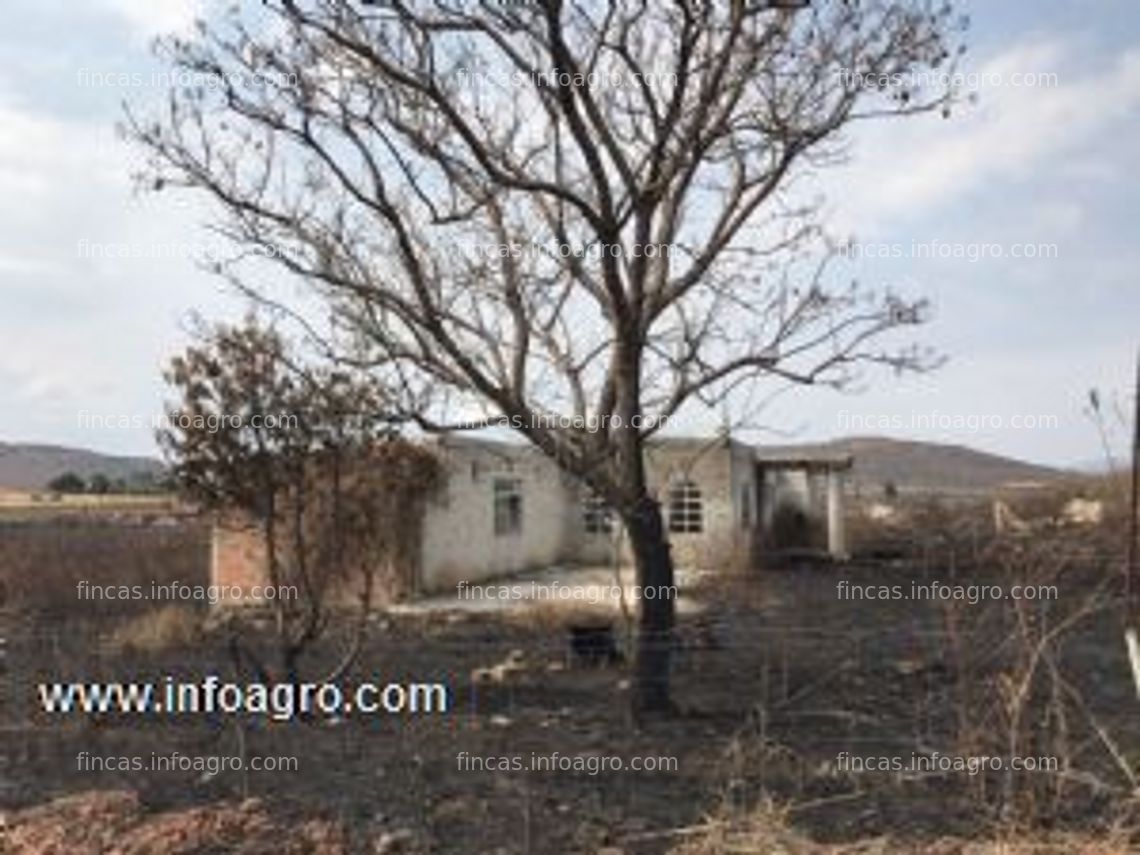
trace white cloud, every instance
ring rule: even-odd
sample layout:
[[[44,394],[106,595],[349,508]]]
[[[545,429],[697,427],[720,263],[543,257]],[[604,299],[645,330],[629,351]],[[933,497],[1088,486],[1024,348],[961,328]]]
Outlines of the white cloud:
[[[7,302],[0,312],[0,410],[7,417],[3,429],[15,436],[88,444],[94,441],[75,425],[76,410],[149,413],[161,405],[160,363],[182,340],[178,321],[195,306],[215,317],[219,312],[214,280],[197,271],[190,260],[176,258],[128,259],[100,256],[98,247],[116,245],[157,249],[203,240],[193,223],[201,211],[186,204],[173,209],[163,198],[132,195],[128,169],[136,153],[115,138],[111,120],[93,122],[66,119],[37,109],[19,108],[0,100],[0,271]],[[136,436],[112,436],[108,440],[122,449],[146,450],[150,436],[144,432]]]
[[[203,0],[99,0],[103,5],[124,19],[139,37],[146,39],[173,32],[185,32],[202,12]]]
[[[841,170],[827,186],[836,222],[847,229],[858,223],[861,235],[912,220],[955,201],[991,181],[1032,177],[1059,168],[1111,175],[1087,145],[1109,133],[1117,122],[1135,121],[1140,101],[1140,46],[1124,51],[1099,70],[1085,73],[1073,60],[1074,51],[1057,39],[1018,44],[976,69],[984,81],[1006,80],[1006,85],[981,85],[977,105],[961,107],[948,121],[932,115],[898,122],[881,122],[853,132],[852,165]],[[1007,84],[1015,73],[1056,75],[1054,86],[1015,86]]]
[[[0,98],[0,196],[8,198],[20,197],[26,202],[41,199],[52,194],[64,196],[71,192],[73,186],[68,179],[81,178],[90,183],[94,173],[105,178],[111,175],[114,165],[112,128],[109,123],[95,125],[65,120],[49,115],[15,107]]]

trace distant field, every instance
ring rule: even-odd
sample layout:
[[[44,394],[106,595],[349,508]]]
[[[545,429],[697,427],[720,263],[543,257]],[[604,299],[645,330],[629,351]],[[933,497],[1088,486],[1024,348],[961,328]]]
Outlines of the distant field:
[[[121,514],[142,515],[185,515],[192,510],[172,495],[137,494],[75,495],[64,495],[41,491],[0,490],[0,520],[38,519],[60,516],[116,516]]]
[[[198,517],[169,509],[175,506],[127,504],[72,504],[60,505],[0,507],[0,606],[21,612],[48,614],[75,611],[132,611],[150,609],[151,603],[131,601],[87,602],[77,600],[77,583],[82,579],[94,585],[140,585],[145,589],[174,581],[194,585],[209,584],[209,526]]]

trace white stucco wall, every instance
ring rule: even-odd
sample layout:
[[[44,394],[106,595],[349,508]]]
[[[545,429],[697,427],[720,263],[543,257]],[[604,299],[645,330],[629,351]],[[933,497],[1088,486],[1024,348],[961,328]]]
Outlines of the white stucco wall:
[[[756,474],[756,452],[753,446],[734,442],[731,447],[731,465],[733,521],[733,562],[737,570],[750,569],[753,565],[759,545],[759,518],[761,503]]]
[[[447,483],[440,496],[428,505],[423,525],[424,539],[421,556],[420,585],[423,591],[445,591],[463,581],[474,582],[568,560],[571,507],[576,505],[567,479],[552,462],[530,447],[505,444],[453,440],[438,446],[447,471]],[[496,534],[494,526],[494,483],[499,478],[519,479],[522,495],[522,526],[519,532]]]
[[[673,440],[652,447],[646,452],[647,475],[649,486],[661,503],[675,566],[715,569],[731,557],[735,542],[736,505],[733,494],[733,474],[731,447],[721,441],[697,440]],[[695,483],[701,491],[703,514],[703,530],[699,533],[668,532],[669,502],[670,485],[674,479],[688,479]]]
[[[461,581],[472,583],[557,563],[607,564],[613,560],[615,548],[620,542],[623,561],[631,561],[627,538],[585,532],[583,514],[584,487],[560,471],[552,461],[530,446],[469,440],[451,440],[438,446],[447,470],[447,485],[439,499],[428,506],[425,522],[419,587],[424,592],[451,590]],[[764,483],[757,484],[756,448],[739,442],[679,439],[663,441],[647,449],[646,465],[649,488],[661,503],[676,566],[709,569],[750,568],[763,546],[761,532],[766,530],[777,507],[789,503],[826,527],[826,477],[776,466],[764,470]],[[703,529],[700,533],[668,532],[669,488],[674,479],[693,480],[701,492]],[[523,496],[522,529],[514,534],[494,533],[494,483],[499,477],[519,480]]]
[[[585,532],[583,509],[586,488],[560,471],[554,463],[532,446],[453,438],[432,444],[446,470],[444,487],[426,506],[418,566],[405,569],[413,594],[454,591],[459,582],[477,583],[510,574],[557,564],[610,564],[620,544],[623,563],[631,562],[627,538],[618,536],[619,520],[613,515],[614,534]],[[693,480],[701,492],[703,530],[699,533],[668,532],[676,567],[714,570],[751,567],[766,545],[764,536],[779,505],[788,502],[820,522],[826,548],[827,506],[824,477],[813,487],[805,471],[770,462],[765,464],[763,484],[757,484],[757,452],[754,447],[734,442],[683,439],[660,442],[647,450],[647,478],[651,490],[661,502],[667,530],[669,487],[675,478]],[[234,539],[230,549],[220,550],[216,539],[214,573],[220,578],[250,580],[264,577],[263,559]],[[495,481],[501,478],[517,479],[522,494],[522,525],[518,532],[495,533]],[[832,516],[842,513],[841,492],[835,494]],[[831,548],[843,552],[841,533]]]

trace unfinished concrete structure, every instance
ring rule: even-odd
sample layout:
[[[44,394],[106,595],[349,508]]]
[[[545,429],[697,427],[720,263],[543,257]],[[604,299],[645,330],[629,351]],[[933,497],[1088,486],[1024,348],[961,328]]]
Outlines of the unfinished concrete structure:
[[[451,438],[434,443],[446,473],[442,492],[428,504],[423,521],[418,566],[400,569],[407,589],[417,594],[454,589],[461,581],[472,583],[556,564],[605,564],[628,559],[628,549],[615,516],[608,507],[536,449],[524,445],[467,438]],[[703,569],[758,568],[771,553],[805,550],[845,558],[843,519],[844,478],[851,458],[769,456],[760,448],[729,438],[705,439],[670,438],[656,441],[647,452],[647,473],[651,489],[660,502],[676,565]],[[219,525],[214,533],[213,583],[246,586],[265,582],[264,554],[250,533]]]
[[[789,550],[815,552],[825,552],[835,559],[844,559],[848,556],[844,520],[844,497],[846,476],[854,461],[848,456],[768,456],[758,453],[755,461],[760,511],[758,552],[776,552]]]

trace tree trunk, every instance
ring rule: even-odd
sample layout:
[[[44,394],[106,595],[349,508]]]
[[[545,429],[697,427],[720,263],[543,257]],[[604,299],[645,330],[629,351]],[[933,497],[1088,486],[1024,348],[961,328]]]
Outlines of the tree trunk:
[[[633,667],[632,711],[636,721],[651,715],[668,715],[672,710],[670,687],[670,667],[674,618],[674,602],[669,596],[642,597],[640,601],[638,630]],[[669,591],[674,583],[674,567],[658,503],[644,491],[642,499],[625,521],[635,565],[637,583],[644,590],[650,586]]]
[[[645,470],[644,437],[637,426],[641,403],[640,387],[641,353],[638,330],[632,329],[619,336],[615,359],[616,381],[616,415],[621,419],[615,438],[615,471],[623,523],[629,536],[636,574],[636,583],[642,590],[633,665],[632,712],[635,722],[649,716],[665,716],[672,712],[670,688],[670,665],[675,605],[670,597],[646,597],[643,592],[651,586],[664,586],[668,591],[673,584],[673,564],[658,502],[649,493]]]

